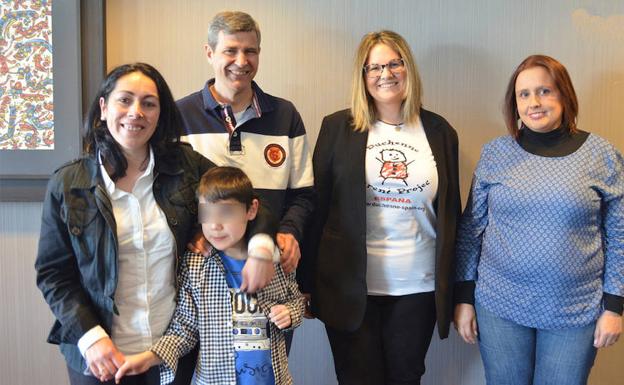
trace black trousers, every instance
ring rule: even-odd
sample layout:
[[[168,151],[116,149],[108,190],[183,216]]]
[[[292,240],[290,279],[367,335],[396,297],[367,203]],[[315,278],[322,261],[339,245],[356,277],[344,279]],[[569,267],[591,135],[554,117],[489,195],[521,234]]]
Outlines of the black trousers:
[[[435,311],[435,300],[433,291],[402,296],[368,296],[364,319],[359,329],[353,332],[340,331],[327,326],[326,329],[333,354],[336,373],[340,385],[418,385],[425,370],[425,357],[430,344],[436,320]]]
[[[289,330],[291,331],[284,332],[285,341],[286,347],[286,352],[288,356],[290,354],[290,350],[291,348],[294,335],[294,330]]]
[[[184,356],[179,360],[175,378],[171,385],[190,385],[192,379],[199,349],[195,348],[188,354]],[[136,376],[126,376],[121,380],[120,384],[125,385],[160,385],[160,372],[158,366],[154,366],[144,373]],[[77,372],[68,366],[69,381],[71,385],[115,385],[114,379],[106,382],[101,382],[95,377],[87,375]]]

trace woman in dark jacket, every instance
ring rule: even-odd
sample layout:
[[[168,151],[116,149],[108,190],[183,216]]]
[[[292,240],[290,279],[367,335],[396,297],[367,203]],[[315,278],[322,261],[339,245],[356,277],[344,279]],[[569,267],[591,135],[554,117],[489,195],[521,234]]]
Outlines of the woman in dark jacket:
[[[316,188],[319,201],[311,235],[309,256],[313,258],[314,274],[311,300],[313,313],[325,323],[340,384],[418,384],[425,370],[424,361],[436,321],[441,338],[447,337],[451,312],[451,276],[456,222],[460,205],[458,178],[457,137],[453,128],[440,116],[421,108],[421,84],[415,63],[407,43],[400,35],[390,31],[368,33],[360,43],[353,73],[351,109],[337,112],[327,117],[323,121],[313,158]]]
[[[67,362],[71,384],[98,384],[112,379],[117,369],[125,360],[124,355],[142,351],[161,336],[168,324],[175,306],[175,276],[178,258],[182,256],[187,243],[197,230],[197,205],[195,190],[201,175],[214,164],[179,141],[180,116],[168,86],[156,69],[147,64],[137,63],[117,67],[108,74],[88,113],[84,140],[85,156],[61,167],[51,176],[43,207],[41,234],[36,262],[37,284],[57,319],[48,338],[49,343],[59,344]],[[191,355],[181,359],[175,384],[190,384],[195,357]],[[158,368],[143,375],[123,379],[132,384],[159,384]]]

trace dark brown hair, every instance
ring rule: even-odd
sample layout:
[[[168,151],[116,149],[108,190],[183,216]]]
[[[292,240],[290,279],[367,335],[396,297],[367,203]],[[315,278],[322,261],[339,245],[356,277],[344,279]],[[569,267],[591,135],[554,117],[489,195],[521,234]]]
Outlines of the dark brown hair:
[[[107,101],[117,84],[118,80],[122,77],[135,72],[141,73],[149,78],[155,83],[158,93],[160,108],[160,112],[156,130],[148,141],[157,157],[164,157],[173,156],[179,146],[180,132],[182,125],[182,119],[171,92],[166,82],[160,73],[151,65],[144,63],[132,63],[119,66],[110,71],[100,86],[99,90],[92,103],[85,121],[85,134],[83,138],[83,147],[84,153],[95,156],[99,150],[104,164],[112,170],[111,179],[114,181],[126,175],[127,161],[119,145],[111,135],[106,123],[101,120],[100,97]]]
[[[202,198],[209,202],[215,202],[221,200],[233,199],[246,205],[248,210],[255,196],[251,181],[248,177],[240,168],[225,166],[212,168],[205,172],[201,178],[197,190],[197,196]]]
[[[563,127],[570,132],[577,132],[576,122],[578,113],[578,103],[575,91],[569,75],[566,69],[560,62],[553,58],[545,55],[531,55],[522,61],[513,73],[509,81],[505,95],[503,107],[503,112],[505,123],[510,134],[516,139],[519,135],[518,121],[520,118],[517,109],[515,86],[518,75],[524,70],[539,66],[544,68],[552,78],[559,93],[560,97],[560,101],[563,109],[562,120]]]

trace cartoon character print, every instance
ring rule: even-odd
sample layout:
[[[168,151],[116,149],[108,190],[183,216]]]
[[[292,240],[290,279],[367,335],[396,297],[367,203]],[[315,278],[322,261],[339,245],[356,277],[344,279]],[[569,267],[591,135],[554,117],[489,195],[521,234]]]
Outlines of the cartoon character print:
[[[380,175],[383,179],[382,186],[387,179],[394,179],[401,180],[408,187],[406,180],[408,176],[408,165],[414,161],[407,162],[406,157],[402,151],[394,149],[385,149],[380,151],[381,159],[375,158],[382,163]]]

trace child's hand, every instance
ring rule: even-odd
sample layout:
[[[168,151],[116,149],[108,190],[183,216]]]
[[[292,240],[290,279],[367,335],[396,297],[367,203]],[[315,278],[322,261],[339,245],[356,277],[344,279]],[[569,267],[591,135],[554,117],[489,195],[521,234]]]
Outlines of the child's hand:
[[[150,351],[146,351],[138,354],[126,356],[126,360],[122,366],[118,369],[115,375],[115,381],[118,385],[123,376],[128,375],[135,375],[143,373],[147,371],[152,366],[160,364],[162,361],[157,355]]]
[[[292,322],[290,315],[290,310],[284,305],[273,305],[270,310],[269,317],[270,321],[274,323],[279,329],[284,329],[290,327]]]

